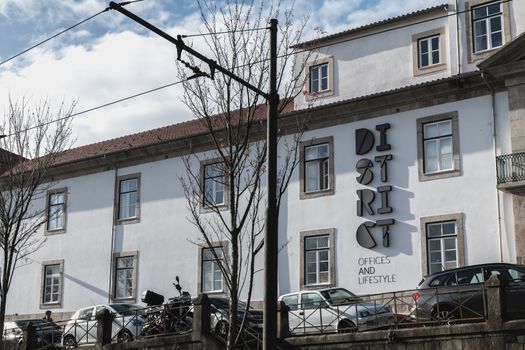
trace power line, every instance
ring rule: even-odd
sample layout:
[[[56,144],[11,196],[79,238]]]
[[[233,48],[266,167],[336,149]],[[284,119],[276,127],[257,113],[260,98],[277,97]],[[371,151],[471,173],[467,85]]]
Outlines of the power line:
[[[204,36],[216,35],[225,34],[235,33],[244,32],[251,32],[256,31],[267,30],[270,28],[268,27],[261,27],[259,28],[253,28],[238,30],[225,31],[213,32],[204,33],[194,34],[181,35],[182,38],[187,38],[191,37]]]
[[[6,137],[11,137],[18,134],[32,130],[61,121],[81,115],[103,108],[122,102],[145,95],[153,92],[185,82],[187,80],[182,80],[171,83],[155,88],[132,95],[100,105],[95,107],[89,108],[80,112],[75,113],[56,119],[27,128],[19,131],[4,135],[0,135],[0,139]]]
[[[61,35],[94,18],[101,14],[110,10],[110,8],[108,7],[103,10],[81,21],[57,33],[46,39],[41,41],[34,45],[12,56],[5,60],[0,62],[0,66],[26,53]],[[143,1],[145,0],[136,0],[132,1],[128,1],[119,4],[122,6],[137,2]]]

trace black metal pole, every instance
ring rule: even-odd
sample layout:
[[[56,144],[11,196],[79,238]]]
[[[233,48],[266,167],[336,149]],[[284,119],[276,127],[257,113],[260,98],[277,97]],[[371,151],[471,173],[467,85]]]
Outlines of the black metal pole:
[[[196,57],[218,71],[247,87],[251,90],[262,96],[266,99],[269,99],[269,95],[259,89],[216,63],[215,61],[208,58],[185,44],[182,39],[175,38],[148,22],[131,12],[127,10],[120,5],[112,1],[108,4],[110,8],[119,12],[150,30],[172,43],[175,44],[178,49],[183,50]]]
[[[266,222],[264,239],[265,255],[264,277],[265,285],[265,292],[263,309],[264,313],[263,346],[263,350],[275,350],[277,341],[277,316],[278,262],[277,248],[278,244],[278,223],[277,200],[277,127],[279,96],[277,89],[277,19],[271,19],[270,24],[270,86],[268,107],[267,128],[267,199]]]

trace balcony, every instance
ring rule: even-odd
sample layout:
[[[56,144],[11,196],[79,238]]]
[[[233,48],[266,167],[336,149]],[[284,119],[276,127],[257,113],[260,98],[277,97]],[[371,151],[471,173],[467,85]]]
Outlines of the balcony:
[[[496,157],[497,179],[498,189],[514,193],[525,193],[525,151],[520,153],[516,153],[498,156]]]

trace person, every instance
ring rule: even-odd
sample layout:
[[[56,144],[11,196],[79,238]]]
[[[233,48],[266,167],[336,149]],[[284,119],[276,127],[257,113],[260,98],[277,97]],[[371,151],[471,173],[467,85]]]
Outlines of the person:
[[[53,322],[52,316],[51,318],[52,312],[49,310],[48,309],[45,313],[45,317],[44,315],[43,319],[49,322]]]

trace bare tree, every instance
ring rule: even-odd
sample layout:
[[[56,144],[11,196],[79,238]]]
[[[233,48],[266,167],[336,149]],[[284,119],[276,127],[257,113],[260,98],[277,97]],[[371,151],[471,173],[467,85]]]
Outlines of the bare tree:
[[[60,154],[71,146],[71,118],[63,118],[71,115],[75,104],[66,107],[63,103],[55,112],[47,100],[33,107],[29,105],[28,99],[24,98],[17,102],[9,101],[9,106],[0,129],[2,136],[0,144],[0,243],[2,268],[0,286],[0,334],[3,333],[7,299],[17,264],[40,248],[45,242],[45,237],[39,229],[47,220],[45,207],[34,204],[40,199],[44,198],[48,189],[54,184],[45,176]]]
[[[203,132],[208,135],[213,149],[199,154],[195,153],[185,158],[186,174],[181,177],[192,222],[200,233],[198,243],[212,249],[208,250],[221,272],[230,301],[227,328],[217,329],[226,339],[228,349],[232,349],[239,343],[245,321],[237,320],[239,298],[242,292],[250,305],[254,283],[255,259],[263,244],[265,193],[262,182],[266,169],[266,106],[263,98],[230,78],[217,73],[214,79],[194,79],[186,80],[183,101],[200,121]],[[281,98],[280,112],[291,111],[294,95],[302,90],[304,76],[293,72],[301,72],[308,55],[302,56],[303,62],[297,62],[291,47],[300,40],[307,18],[293,19],[293,8],[282,9],[279,2],[232,1],[219,8],[213,0],[198,1],[206,34],[202,37],[205,43],[207,56],[262,91],[268,91],[269,65],[269,33],[267,29],[270,18],[277,18],[279,22],[279,53],[278,87]],[[279,138],[280,147],[278,197],[279,204],[298,162],[298,145],[305,124],[304,115],[285,126],[294,132]],[[183,80],[192,77],[187,67],[194,67],[193,71],[200,71],[192,57],[181,57],[184,64],[179,70],[179,75]],[[213,247],[224,241],[228,242],[228,253]]]

